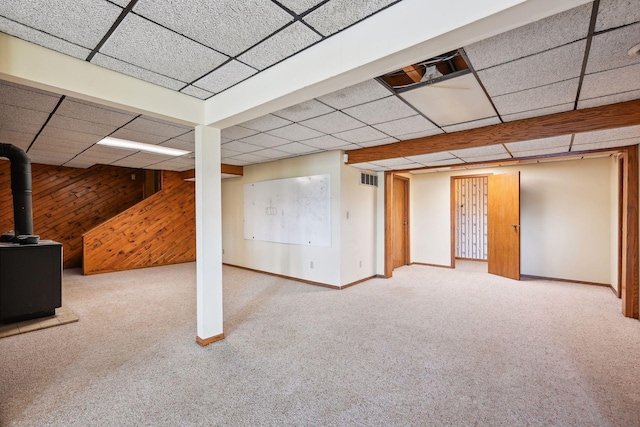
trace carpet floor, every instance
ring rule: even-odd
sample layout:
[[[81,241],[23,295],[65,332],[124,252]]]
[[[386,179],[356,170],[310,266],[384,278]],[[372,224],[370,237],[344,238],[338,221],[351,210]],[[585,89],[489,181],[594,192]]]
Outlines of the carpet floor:
[[[224,266],[224,314],[226,339],[203,348],[195,344],[195,263],[84,277],[76,270],[64,271],[63,303],[79,316],[79,322],[0,339],[0,426],[522,426],[640,426],[640,321],[622,317],[619,301],[608,288],[543,280],[512,281],[472,269],[446,269],[412,265],[396,269],[393,279],[373,279],[340,292]]]

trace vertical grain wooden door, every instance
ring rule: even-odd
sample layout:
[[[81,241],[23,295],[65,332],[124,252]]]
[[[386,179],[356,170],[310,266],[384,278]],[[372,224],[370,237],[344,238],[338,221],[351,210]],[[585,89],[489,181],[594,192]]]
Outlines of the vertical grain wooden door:
[[[495,175],[489,176],[488,189],[488,272],[516,280],[520,280],[520,173]]]
[[[409,181],[400,177],[393,177],[393,237],[392,241],[393,249],[393,269],[408,264],[408,245],[409,241],[408,234],[408,189]]]

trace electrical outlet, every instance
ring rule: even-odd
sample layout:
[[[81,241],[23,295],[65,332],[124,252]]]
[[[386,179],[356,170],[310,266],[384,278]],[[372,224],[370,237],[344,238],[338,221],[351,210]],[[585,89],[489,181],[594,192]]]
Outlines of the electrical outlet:
[[[314,268],[314,264],[312,260],[310,263],[310,268],[313,269]]]
[[[135,174],[131,174],[131,180],[136,180],[136,175]]]
[[[362,268],[362,260],[360,260],[359,263],[359,267]]]

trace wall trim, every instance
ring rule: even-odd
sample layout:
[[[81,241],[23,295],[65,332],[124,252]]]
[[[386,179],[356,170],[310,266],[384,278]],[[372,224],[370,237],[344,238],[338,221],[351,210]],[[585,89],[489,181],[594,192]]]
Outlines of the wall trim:
[[[436,264],[417,262],[411,262],[410,266],[411,265],[419,265],[432,267],[443,268],[451,269],[455,269],[455,266],[451,266],[445,265]]]
[[[545,280],[572,283],[591,285],[596,286],[613,288],[610,284],[606,283],[592,282],[577,280],[548,277],[533,275],[528,275],[522,274],[520,279],[524,279]],[[616,293],[615,289],[613,293]]]
[[[199,338],[201,337],[196,336],[196,343],[203,347],[213,343],[224,339],[225,337],[224,333],[217,335],[205,339]]]

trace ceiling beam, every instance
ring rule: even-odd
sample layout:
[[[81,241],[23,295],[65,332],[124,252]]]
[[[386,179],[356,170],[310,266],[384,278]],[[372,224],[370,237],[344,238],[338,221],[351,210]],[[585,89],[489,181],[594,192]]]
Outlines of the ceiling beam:
[[[557,136],[637,125],[640,125],[640,100],[627,102],[549,115],[477,128],[468,130],[413,139],[385,145],[346,151],[348,158],[347,164],[352,164],[454,150],[524,141]]]

